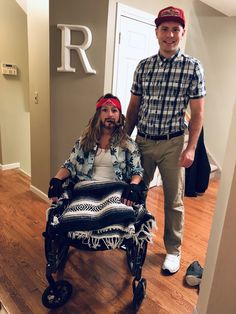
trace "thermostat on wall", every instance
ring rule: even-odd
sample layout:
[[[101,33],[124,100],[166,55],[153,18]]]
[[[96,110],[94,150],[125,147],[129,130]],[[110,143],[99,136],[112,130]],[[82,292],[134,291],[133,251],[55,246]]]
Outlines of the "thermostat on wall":
[[[6,63],[2,63],[1,68],[1,70],[2,74],[7,75],[15,75],[16,77],[17,73],[17,66],[13,64]]]

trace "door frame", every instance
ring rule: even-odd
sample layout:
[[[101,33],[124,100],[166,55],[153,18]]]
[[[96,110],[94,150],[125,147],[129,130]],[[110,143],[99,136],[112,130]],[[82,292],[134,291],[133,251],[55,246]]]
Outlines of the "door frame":
[[[123,16],[134,19],[138,21],[146,23],[155,26],[154,19],[155,21],[156,16],[153,15],[144,11],[132,7],[119,3],[117,3],[116,15],[115,36],[114,58],[113,69],[114,69],[113,73],[112,82],[112,93],[114,94],[116,93],[117,83],[116,85],[117,79],[118,68],[119,50],[120,27],[120,17]]]

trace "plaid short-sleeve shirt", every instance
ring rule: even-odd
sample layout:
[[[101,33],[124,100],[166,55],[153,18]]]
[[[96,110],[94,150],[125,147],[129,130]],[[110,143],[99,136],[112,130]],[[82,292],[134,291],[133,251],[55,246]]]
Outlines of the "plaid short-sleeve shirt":
[[[139,63],[135,71],[131,92],[135,95],[141,96],[141,101],[138,119],[138,131],[150,135],[163,135],[173,133],[185,129],[184,119],[184,115],[190,99],[194,99],[204,97],[206,93],[203,68],[198,60],[182,53],[179,50],[172,58],[167,59],[158,54],[143,60]]]

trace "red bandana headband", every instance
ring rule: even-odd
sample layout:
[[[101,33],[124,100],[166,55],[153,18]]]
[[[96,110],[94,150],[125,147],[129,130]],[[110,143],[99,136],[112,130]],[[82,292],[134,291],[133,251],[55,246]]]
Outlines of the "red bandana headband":
[[[112,105],[119,109],[121,112],[121,104],[119,100],[114,98],[102,98],[97,102],[96,106],[96,110],[101,107],[104,106],[108,105]]]

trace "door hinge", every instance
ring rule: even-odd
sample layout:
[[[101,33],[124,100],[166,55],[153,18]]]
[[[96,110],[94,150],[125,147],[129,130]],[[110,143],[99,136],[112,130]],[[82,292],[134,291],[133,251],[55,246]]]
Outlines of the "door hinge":
[[[121,32],[119,32],[118,44],[122,43],[121,42]]]

